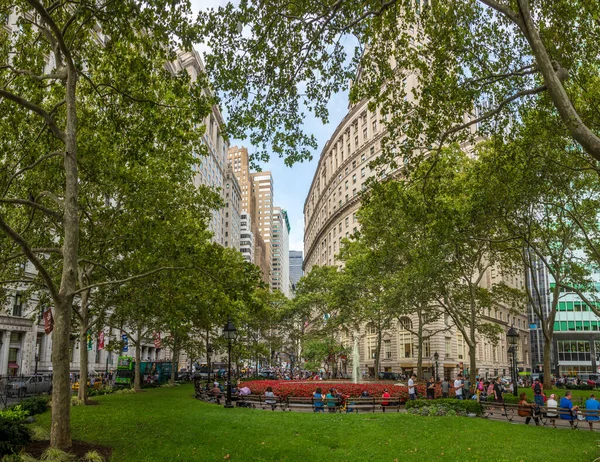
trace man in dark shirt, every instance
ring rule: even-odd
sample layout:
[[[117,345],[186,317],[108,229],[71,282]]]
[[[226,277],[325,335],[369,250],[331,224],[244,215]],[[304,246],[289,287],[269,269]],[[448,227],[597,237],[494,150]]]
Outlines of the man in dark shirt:
[[[501,383],[501,379],[498,377],[495,384],[494,385],[494,401],[497,402],[502,403],[503,401],[503,391],[504,391],[503,387]]]

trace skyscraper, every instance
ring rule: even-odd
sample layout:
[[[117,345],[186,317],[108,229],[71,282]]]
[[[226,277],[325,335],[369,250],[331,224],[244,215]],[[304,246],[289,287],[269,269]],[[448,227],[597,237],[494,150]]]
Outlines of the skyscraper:
[[[290,227],[287,212],[279,207],[273,207],[272,230],[272,269],[271,286],[272,290],[279,290],[289,298],[291,295],[291,285],[289,275],[289,237]]]
[[[290,279],[295,288],[299,280],[304,274],[302,267],[303,267],[303,251],[289,250],[289,269]]]

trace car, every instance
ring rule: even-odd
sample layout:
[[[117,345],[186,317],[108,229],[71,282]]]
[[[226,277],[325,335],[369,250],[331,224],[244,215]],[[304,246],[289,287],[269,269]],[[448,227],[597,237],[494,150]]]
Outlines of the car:
[[[38,395],[44,393],[50,393],[52,389],[52,377],[49,375],[41,375],[36,375],[19,377],[21,378],[8,382],[8,395],[11,396],[25,397],[27,395]]]
[[[269,379],[275,379],[276,377],[276,375],[274,371],[268,370],[264,370],[263,368],[258,374],[259,377],[261,377]]]
[[[379,378],[379,380],[397,380],[399,379],[398,374],[391,372],[379,372],[378,376]]]

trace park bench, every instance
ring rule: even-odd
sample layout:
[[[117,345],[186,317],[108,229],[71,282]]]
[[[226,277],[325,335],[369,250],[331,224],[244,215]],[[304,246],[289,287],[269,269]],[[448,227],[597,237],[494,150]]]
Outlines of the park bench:
[[[588,428],[586,417],[591,416],[598,417],[598,411],[588,411],[583,409],[572,411],[566,408],[560,408],[548,410],[545,406],[540,409],[539,421],[542,426],[554,426],[564,428],[570,427],[575,429],[581,424],[587,429]],[[524,423],[528,417],[524,415],[519,415],[519,410],[520,406],[516,404],[486,402],[482,402],[483,416],[487,418],[494,417],[499,417],[515,423]],[[592,421],[595,427],[600,431],[600,422],[596,421]],[[549,416],[547,413],[554,414]],[[533,415],[531,420],[533,421]]]
[[[293,397],[291,396],[287,398],[287,409],[290,411],[294,410],[297,411],[315,411],[314,400],[312,397]],[[321,400],[325,405],[325,400]]]
[[[402,404],[399,397],[394,397],[386,398],[380,397],[372,398],[374,403],[374,407],[373,412],[375,412],[375,409],[381,410],[382,412],[386,412],[386,410],[391,410],[395,409],[398,413]]]

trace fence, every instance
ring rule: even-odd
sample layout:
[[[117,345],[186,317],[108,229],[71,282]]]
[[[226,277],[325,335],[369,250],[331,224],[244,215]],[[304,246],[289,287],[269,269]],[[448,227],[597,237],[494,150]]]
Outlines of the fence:
[[[21,375],[17,376],[0,376],[0,408],[3,409],[13,404],[17,404],[22,400],[28,397],[51,393],[52,387],[52,380],[50,375],[36,375],[30,376]]]

